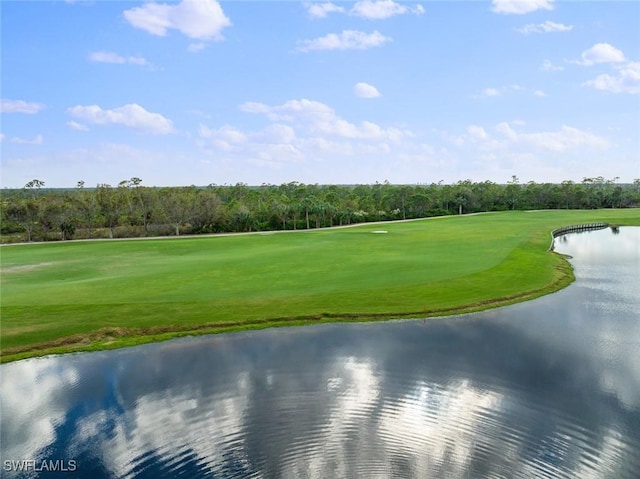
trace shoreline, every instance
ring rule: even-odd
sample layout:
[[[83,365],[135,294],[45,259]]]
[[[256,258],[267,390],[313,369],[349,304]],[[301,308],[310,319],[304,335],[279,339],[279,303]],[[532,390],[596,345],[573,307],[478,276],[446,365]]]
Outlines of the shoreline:
[[[564,255],[551,253],[561,258],[562,276],[547,287],[536,290],[500,298],[448,308],[410,312],[388,313],[350,313],[346,314],[328,313],[316,315],[285,317],[247,321],[196,324],[185,326],[143,328],[105,327],[91,333],[65,337],[49,342],[7,349],[0,355],[0,364],[53,355],[103,351],[137,346],[144,344],[163,342],[182,337],[229,333],[278,327],[307,326],[317,324],[349,322],[365,323],[378,321],[435,319],[474,313],[529,301],[562,290],[574,282],[573,268]]]
[[[517,255],[508,261],[505,256],[493,269],[479,271],[475,277],[463,276],[467,286],[471,288],[498,275],[495,280],[515,286],[502,291],[509,294],[491,298],[486,289],[482,294],[464,289],[456,298],[440,302],[427,299],[423,303],[412,301],[409,309],[401,310],[402,300],[395,302],[396,311],[391,301],[388,308],[372,308],[370,312],[358,312],[359,308],[337,303],[337,308],[344,306],[343,311],[319,312],[324,309],[306,307],[291,310],[292,314],[278,315],[278,308],[266,308],[262,317],[259,309],[240,311],[235,316],[213,315],[207,322],[206,314],[191,316],[192,312],[202,313],[197,303],[192,311],[184,313],[171,324],[171,320],[158,323],[139,321],[127,327],[126,316],[118,316],[116,310],[113,317],[121,317],[125,320],[113,321],[109,316],[104,320],[104,310],[114,306],[109,303],[102,305],[102,321],[90,304],[70,303],[78,306],[77,310],[66,309],[71,316],[79,311],[95,321],[96,329],[62,336],[47,341],[17,344],[0,350],[0,364],[48,355],[107,350],[169,340],[174,338],[279,327],[344,322],[362,322],[443,317],[477,312],[527,301],[556,292],[570,285],[575,279],[572,266],[566,256],[549,250],[543,244],[551,230],[544,226],[544,230],[531,229],[523,238],[524,243],[510,252]],[[519,292],[512,278],[517,278],[545,257],[549,268],[543,277],[537,272],[539,282],[520,285],[529,288]],[[610,222],[630,226],[640,226],[640,216],[606,217]],[[427,281],[421,287],[432,289],[437,285],[442,288],[460,287],[459,279],[453,278],[436,283]],[[181,307],[179,303],[153,303],[153,314],[171,314],[171,308]],[[30,308],[19,303],[6,307],[12,310],[15,331],[23,316],[20,310]],[[31,323],[37,327],[48,323],[39,321],[38,312],[31,313]],[[325,231],[329,228],[307,230],[290,230],[286,232]],[[365,227],[373,223],[365,223],[341,227]],[[265,232],[242,233],[242,235],[261,235]],[[425,219],[409,219],[400,222],[417,222]],[[133,303],[141,308],[150,303]],[[29,318],[22,324],[29,329]],[[525,262],[521,262],[522,254],[526,255]],[[56,328],[56,322],[50,322],[52,328]],[[543,285],[543,278],[548,278],[548,282]],[[392,221],[379,223],[390,225]],[[48,308],[44,303],[38,307]],[[305,315],[304,308],[311,313]],[[475,296],[478,300],[468,301]],[[175,239],[188,237],[169,237]]]

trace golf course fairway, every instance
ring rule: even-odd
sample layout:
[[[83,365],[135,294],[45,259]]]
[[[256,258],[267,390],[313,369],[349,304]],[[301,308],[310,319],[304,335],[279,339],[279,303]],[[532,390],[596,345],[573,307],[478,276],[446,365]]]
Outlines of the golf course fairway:
[[[166,239],[61,242],[3,246],[0,250],[1,284],[1,318],[0,345],[2,362],[54,353],[108,349],[167,339],[171,337],[276,326],[326,322],[438,316],[469,312],[531,299],[561,289],[573,280],[572,268],[562,256],[549,251],[552,230],[563,226],[601,221],[617,225],[640,225],[640,208],[619,210],[502,212],[361,225],[343,228]]]

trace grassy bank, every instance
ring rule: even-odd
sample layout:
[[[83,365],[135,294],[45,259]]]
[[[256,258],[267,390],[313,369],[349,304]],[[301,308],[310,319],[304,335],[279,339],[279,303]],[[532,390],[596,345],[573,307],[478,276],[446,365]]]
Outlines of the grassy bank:
[[[246,235],[157,240],[76,242],[6,246],[1,249],[2,286],[0,343],[3,361],[51,353],[114,348],[184,335],[258,328],[277,325],[443,315],[478,310],[529,299],[560,289],[572,281],[572,270],[562,257],[548,251],[551,229],[570,224],[601,221],[622,225],[640,225],[640,210],[506,212],[379,224],[367,224],[350,228]]]

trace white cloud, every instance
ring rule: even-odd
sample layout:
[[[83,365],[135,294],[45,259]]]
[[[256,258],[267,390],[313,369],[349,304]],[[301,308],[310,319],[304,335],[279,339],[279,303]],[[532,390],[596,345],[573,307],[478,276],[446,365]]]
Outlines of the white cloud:
[[[492,0],[492,11],[496,13],[505,14],[524,14],[536,11],[541,9],[546,10],[553,10],[553,0]]]
[[[89,56],[90,61],[95,62],[101,63],[124,64],[132,64],[142,66],[150,66],[149,62],[143,57],[138,56],[134,56],[124,57],[114,52],[102,51],[95,51],[97,52],[92,52]]]
[[[239,108],[241,111],[249,113],[266,113],[269,111],[269,107],[267,105],[257,102],[244,102]]]
[[[298,139],[295,131],[292,126],[276,123],[270,125],[258,132],[246,133],[230,125],[226,125],[216,129],[208,127],[202,124],[199,127],[198,134],[200,138],[205,139],[214,147],[224,151],[237,151],[248,148],[253,148],[257,151],[266,147],[283,150],[291,150]],[[255,147],[260,144],[259,148]]]
[[[0,391],[0,399],[4,411],[11,411],[2,415],[2,433],[13,439],[3,444],[3,457],[38,457],[47,446],[54,444],[56,437],[56,426],[64,422],[65,411],[69,405],[66,401],[67,395],[65,391],[78,386],[79,375],[75,366],[54,357],[50,357],[43,361],[18,361],[3,367],[2,376],[3,387]],[[57,399],[59,407],[52,407],[52,397]],[[38,390],[47,391],[47,394],[37,394]],[[21,419],[29,417],[28,422]]]
[[[241,110],[246,112],[263,114],[272,121],[282,121],[296,124],[300,128],[305,129],[312,134],[333,136],[341,138],[398,141],[414,135],[409,131],[393,128],[383,128],[376,124],[368,121],[364,121],[357,125],[339,117],[331,107],[320,102],[303,99],[301,100],[291,100],[281,105],[273,106],[252,102],[241,105]]]
[[[377,31],[370,33],[352,30],[345,30],[339,34],[335,33],[331,33],[319,38],[308,40],[303,40],[297,50],[301,52],[307,52],[317,50],[362,50],[374,47],[378,47],[392,40],[390,37],[386,37]]]
[[[558,66],[553,64],[550,60],[546,59],[543,63],[541,70],[546,71],[560,71],[564,70],[564,66]]]
[[[348,11],[349,15],[371,20],[380,20],[389,18],[397,15],[408,14],[420,15],[425,12],[424,7],[418,3],[412,7],[405,4],[396,2],[392,0],[361,0],[356,2],[352,8]],[[325,18],[331,13],[347,13],[344,7],[335,4],[330,2],[324,3],[305,3],[304,5],[307,10],[308,14],[311,18]]]
[[[424,8],[420,5],[416,5],[412,8],[406,5],[394,2],[393,0],[361,0],[356,3],[350,11],[350,15],[373,20],[377,20],[389,18],[393,16],[410,13],[417,14],[424,14]]]
[[[495,130],[502,135],[508,139],[514,141],[518,138],[516,133],[507,122],[503,122],[501,123],[496,125]]]
[[[149,112],[137,104],[129,104],[110,110],[105,110],[97,105],[92,105],[84,106],[78,105],[67,109],[67,113],[77,118],[89,123],[102,125],[111,124],[120,124],[141,131],[154,134],[167,134],[174,131],[172,122],[160,114]]]
[[[273,144],[290,144],[294,142],[297,136],[294,129],[290,126],[276,123],[268,126],[260,135],[262,141]]]
[[[493,128],[495,135],[490,134],[481,126],[472,124],[467,127],[465,135],[453,135],[446,132],[440,132],[445,139],[457,147],[463,147],[470,144],[474,149],[487,152],[502,152],[506,154],[532,154],[532,150],[541,150],[547,152],[561,153],[583,149],[592,150],[603,150],[610,147],[609,141],[602,137],[577,128],[565,125],[558,131],[522,132],[513,128],[518,126],[522,127],[524,123],[517,121],[497,123]]]
[[[206,44],[202,42],[197,42],[199,43],[193,43],[189,44],[188,48],[186,49],[190,52],[197,52],[203,50],[206,46]]]
[[[44,104],[32,102],[27,102],[22,100],[18,100],[0,99],[0,113],[14,113],[35,114],[47,107]]]
[[[485,130],[481,126],[475,125],[471,125],[467,127],[467,133],[473,138],[479,140],[483,140],[488,138],[488,135]]]
[[[542,97],[546,97],[547,95],[544,91],[540,90],[535,90],[534,93],[535,96]]]
[[[148,61],[143,57],[135,56],[131,56],[127,58],[127,62],[131,64],[142,66],[148,66],[150,65]]]
[[[486,88],[481,92],[472,96],[472,98],[478,99],[492,97],[496,97],[510,94],[514,92],[526,92],[530,90],[528,88],[517,84],[512,84],[514,85],[499,87],[501,88]],[[539,95],[538,90],[533,94]]]
[[[99,52],[93,52],[89,55],[89,59],[94,62],[123,64],[126,63],[126,59],[123,57],[113,52],[97,51]]]
[[[334,4],[330,2],[324,3],[305,3],[304,5],[307,10],[308,14],[311,18],[325,18],[330,13],[344,13],[345,9],[342,7]]]
[[[606,139],[585,131],[565,125],[558,131],[529,133],[519,133],[512,129],[508,123],[504,122],[496,125],[495,130],[512,143],[529,146],[539,149],[555,152],[561,152],[583,148],[600,149],[608,149],[609,143]]]
[[[224,13],[219,3],[215,0],[184,0],[177,4],[169,4],[147,3],[140,7],[136,7],[123,12],[125,19],[134,27],[144,30],[153,35],[165,36],[170,29],[175,29],[190,38],[204,40],[223,40],[221,32],[224,28],[231,26],[231,21]]]
[[[606,139],[585,131],[565,125],[559,131],[553,132],[545,132],[526,134],[519,134],[518,138],[539,148],[552,151],[561,152],[569,150],[585,148],[606,149],[609,147],[609,143]]]
[[[303,159],[304,155],[299,149],[304,146],[304,141],[297,138],[295,131],[290,125],[272,124],[260,131],[254,132],[244,132],[232,126],[226,125],[216,129],[201,124],[198,133],[200,140],[197,141],[198,146],[207,153],[215,153],[217,157],[222,153],[255,166],[274,168],[279,168],[286,163]]]
[[[494,88],[486,88],[479,94],[474,96],[474,98],[494,97],[502,95],[501,94],[500,90]]]
[[[249,131],[227,125],[220,128],[211,128],[201,124],[196,143],[203,152],[223,159],[228,165],[243,165],[250,169],[257,166],[275,169],[294,163],[300,165],[322,162],[351,161],[353,169],[362,167],[360,160],[365,154],[368,158],[377,157],[380,162],[384,157],[389,161],[396,161],[402,156],[421,155],[425,158],[426,153],[413,142],[414,134],[406,129],[383,126],[370,121],[351,122],[339,116],[330,106],[317,101],[302,99],[289,101],[278,105],[250,102],[240,105],[240,111],[264,116],[268,121],[267,125],[256,131]]]
[[[68,121],[66,124],[72,129],[78,131],[88,131],[89,129],[87,126],[72,120],[73,121]]]
[[[375,86],[362,82],[360,82],[355,85],[353,90],[355,95],[361,98],[375,98],[381,96],[379,92]]]
[[[590,81],[583,83],[583,86],[588,86],[600,90],[615,93],[640,94],[640,62],[631,62],[617,68],[618,71],[616,76],[605,74],[600,75]]]
[[[547,21],[540,24],[528,24],[516,30],[522,34],[539,33],[564,32],[572,31],[573,26],[569,25],[565,25],[560,23],[556,23],[551,21]]]
[[[231,150],[237,145],[245,143],[248,138],[246,134],[236,128],[226,125],[217,129],[213,129],[201,124],[199,127],[198,133],[200,137],[209,140],[217,148],[227,151]]]
[[[44,139],[42,135],[38,134],[37,136],[32,139],[26,139],[18,137],[14,137],[10,140],[11,142],[16,144],[35,145],[39,145],[43,144]]]
[[[5,135],[2,133],[0,133],[0,143],[4,141]]]
[[[431,131],[439,136],[449,144],[459,147],[463,146],[465,143],[465,137],[462,135],[455,135],[443,130],[433,129],[435,130]]]
[[[586,66],[590,66],[603,63],[620,63],[626,61],[623,52],[607,43],[598,43],[589,49],[584,51],[581,55],[581,60],[573,63],[577,63]]]

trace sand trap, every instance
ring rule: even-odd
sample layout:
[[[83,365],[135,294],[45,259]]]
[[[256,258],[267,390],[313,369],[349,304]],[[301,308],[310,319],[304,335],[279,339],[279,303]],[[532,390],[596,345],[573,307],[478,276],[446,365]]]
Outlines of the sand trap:
[[[389,232],[385,230],[375,230],[373,231],[372,232],[372,233],[377,234],[385,234]]]

